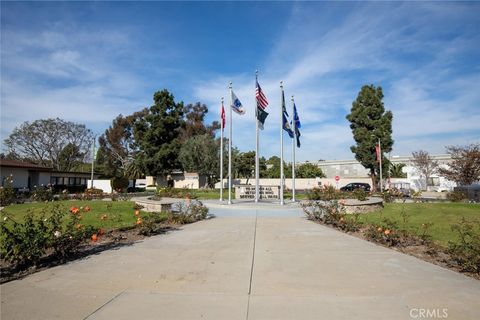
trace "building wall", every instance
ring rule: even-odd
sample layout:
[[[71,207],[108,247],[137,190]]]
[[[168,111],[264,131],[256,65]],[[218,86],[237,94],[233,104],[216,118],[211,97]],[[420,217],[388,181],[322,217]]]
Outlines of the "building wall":
[[[28,180],[29,174],[28,169],[22,168],[5,167],[1,167],[0,171],[2,187],[4,184],[4,182],[7,177],[11,175],[13,176],[13,187],[16,188],[27,188],[28,186]]]
[[[169,175],[174,182],[174,188],[198,189],[206,186],[207,178],[204,176],[200,176],[196,173],[188,173],[173,173]],[[157,176],[156,181],[156,186],[167,187],[167,176]],[[155,179],[152,179],[152,177],[147,177],[147,182],[151,182],[153,183]]]

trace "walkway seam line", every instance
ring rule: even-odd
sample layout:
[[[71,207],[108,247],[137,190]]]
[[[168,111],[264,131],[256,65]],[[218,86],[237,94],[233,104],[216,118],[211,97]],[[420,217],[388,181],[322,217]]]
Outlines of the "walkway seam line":
[[[125,292],[127,290],[123,290],[114,296],[110,299],[95,310],[84,318],[83,319],[83,320],[87,320],[89,318],[101,309],[114,300]]]
[[[255,210],[256,213],[255,218],[254,236],[252,258],[251,270],[250,275],[249,289],[248,294],[247,310],[246,319],[248,320],[249,314],[249,309],[250,299],[252,287],[253,273],[255,256],[256,242],[257,223],[258,215],[258,210]]]

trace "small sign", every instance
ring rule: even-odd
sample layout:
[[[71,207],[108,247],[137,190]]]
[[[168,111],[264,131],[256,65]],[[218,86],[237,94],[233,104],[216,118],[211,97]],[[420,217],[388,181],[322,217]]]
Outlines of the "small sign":
[[[235,199],[255,199],[255,186],[245,185],[236,185],[235,188]],[[279,199],[279,192],[280,186],[259,186],[259,193],[260,199]]]
[[[338,181],[340,180],[340,176],[336,175],[338,176],[335,176],[335,181],[339,182]]]

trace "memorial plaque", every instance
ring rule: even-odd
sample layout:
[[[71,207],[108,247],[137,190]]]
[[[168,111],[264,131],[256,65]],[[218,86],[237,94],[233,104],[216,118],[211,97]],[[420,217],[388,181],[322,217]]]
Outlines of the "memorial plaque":
[[[255,199],[255,186],[247,185],[236,185],[235,188],[235,199]],[[259,186],[259,193],[260,199],[279,199],[279,192],[280,186]]]

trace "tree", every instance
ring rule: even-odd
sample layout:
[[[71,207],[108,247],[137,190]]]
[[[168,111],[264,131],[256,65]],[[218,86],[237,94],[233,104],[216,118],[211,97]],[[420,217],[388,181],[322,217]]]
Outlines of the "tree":
[[[420,174],[420,175],[424,177],[425,181],[425,191],[428,187],[428,181],[432,174],[436,172],[438,168],[438,162],[434,161],[430,156],[428,152],[423,150],[412,152],[412,161],[411,159],[412,164]]]
[[[322,170],[318,166],[311,163],[306,163],[299,165],[296,169],[295,176],[298,178],[314,178],[318,177],[320,178],[324,178],[325,176]]]
[[[451,155],[453,161],[448,166],[448,168],[440,168],[439,171],[440,175],[444,176],[449,180],[454,181],[459,185],[470,185],[480,180],[480,144],[473,144],[465,146],[450,146],[446,147],[447,153]]]
[[[90,147],[93,141],[93,133],[85,125],[67,121],[58,118],[54,119],[39,119],[31,123],[26,122],[15,128],[8,138],[4,140],[4,144],[8,147],[9,153],[14,154],[21,158],[26,159],[45,166],[51,166],[56,170],[73,167],[68,161],[77,161],[84,162],[89,158],[90,152]],[[75,149],[75,157],[66,156],[69,152]],[[63,150],[62,158],[60,156]]]
[[[392,123],[393,115],[391,111],[385,111],[384,105],[382,100],[384,96],[381,87],[376,87],[373,85],[364,85],[361,89],[356,99],[352,104],[351,112],[346,118],[351,122],[350,126],[356,145],[351,146],[351,150],[355,155],[356,160],[360,162],[364,167],[370,171],[373,186],[375,189],[377,178],[379,175],[379,166],[376,157],[376,146],[380,138],[382,152],[382,168],[384,173],[387,173],[389,161],[383,155],[391,151],[394,142],[392,138]]]
[[[403,163],[399,163],[397,164],[391,163],[389,170],[390,170],[390,176],[393,178],[406,178],[407,176],[407,174],[403,172],[403,168],[407,165]]]
[[[243,178],[247,178],[247,182],[248,184],[248,179],[254,176],[255,168],[255,152],[253,151],[247,151],[249,152],[244,152],[239,154],[239,155],[234,164],[235,169],[238,175],[238,177]]]
[[[97,166],[104,176],[110,177],[131,176],[133,180],[142,176],[141,168],[138,164],[134,164],[136,156],[139,152],[139,147],[134,138],[134,134],[133,129],[136,122],[141,121],[149,110],[145,109],[125,117],[121,114],[114,119],[111,126],[99,137],[99,149],[97,155]],[[132,168],[136,170],[135,179],[132,175]]]
[[[169,174],[175,169],[180,169],[181,165],[177,158],[181,147],[180,134],[181,130],[184,125],[184,107],[183,102],[176,103],[173,95],[165,89],[154,93],[154,103],[147,111],[146,115],[134,123],[134,138],[139,147],[139,152],[136,158],[140,166],[146,174],[155,176]]]
[[[214,137],[208,134],[196,135],[188,139],[182,146],[179,153],[179,160],[183,168],[188,172],[196,172],[201,175],[206,175],[208,178],[208,182],[209,186],[213,186],[219,173],[219,158],[218,154],[219,150],[219,146],[215,140]]]
[[[58,157],[58,169],[61,171],[71,171],[75,168],[82,163],[83,154],[80,151],[79,147],[71,143],[69,143],[62,149]]]
[[[184,108],[185,120],[185,125],[181,127],[180,132],[180,138],[183,142],[187,140],[192,137],[199,135],[208,135],[214,137],[216,130],[220,129],[220,125],[218,121],[214,121],[211,125],[205,125],[204,121],[205,117],[208,112],[208,109],[206,105],[199,102],[193,104],[189,104]]]

